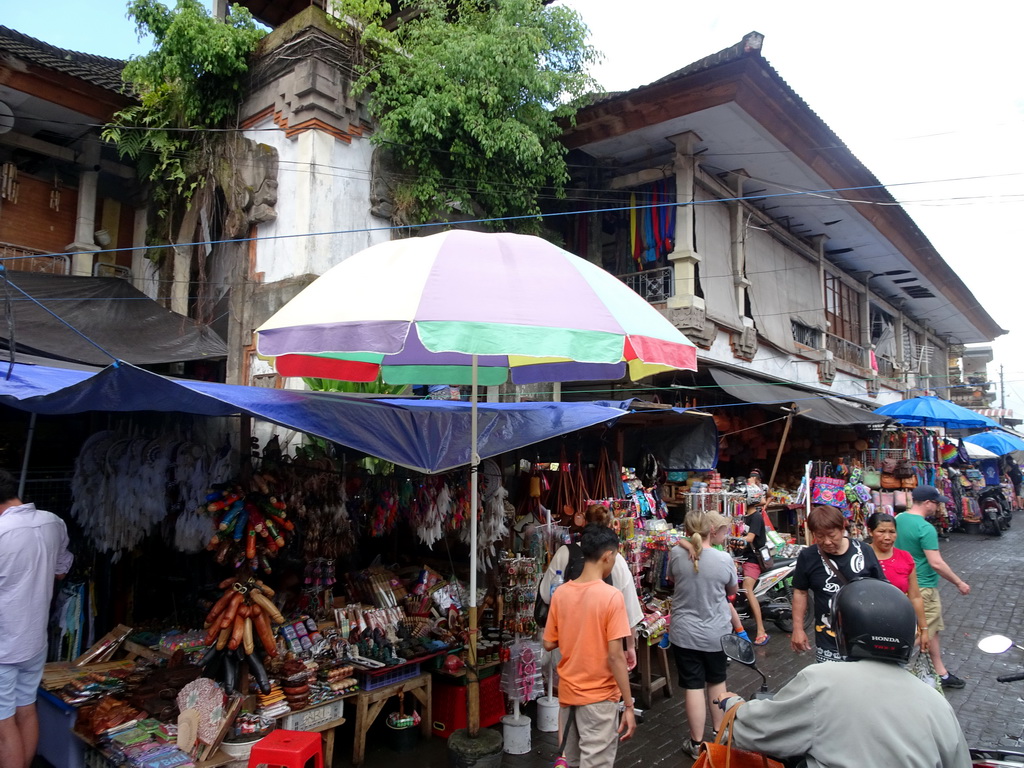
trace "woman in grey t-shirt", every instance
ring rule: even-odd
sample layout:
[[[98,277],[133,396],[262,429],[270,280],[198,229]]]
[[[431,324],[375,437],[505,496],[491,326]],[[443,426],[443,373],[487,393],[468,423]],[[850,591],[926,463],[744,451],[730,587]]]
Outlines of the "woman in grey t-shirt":
[[[721,636],[731,634],[732,624],[728,597],[737,593],[737,574],[731,555],[711,547],[725,542],[729,529],[729,521],[717,513],[689,512],[684,520],[692,547],[693,557],[682,547],[675,547],[670,554],[669,574],[674,582],[669,638],[672,644],[679,676],[679,686],[685,690],[687,716],[690,732],[684,751],[696,758],[704,735],[707,707],[726,692],[726,658],[721,648]],[[719,727],[723,714],[717,706],[711,706],[714,730]]]

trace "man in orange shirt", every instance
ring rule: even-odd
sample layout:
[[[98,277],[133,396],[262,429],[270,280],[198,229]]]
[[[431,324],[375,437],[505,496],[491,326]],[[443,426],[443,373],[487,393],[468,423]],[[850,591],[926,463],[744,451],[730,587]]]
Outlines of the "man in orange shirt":
[[[618,537],[611,528],[590,524],[584,530],[580,542],[585,561],[581,577],[558,586],[552,597],[543,642],[545,650],[561,649],[562,657],[557,669],[559,674],[560,730],[564,732],[565,756],[568,765],[583,768],[613,768],[618,742],[632,738],[636,725],[623,641],[631,632],[620,591],[602,581],[611,573],[618,550]],[[619,722],[620,699],[626,703]],[[573,721],[568,720],[574,709]]]

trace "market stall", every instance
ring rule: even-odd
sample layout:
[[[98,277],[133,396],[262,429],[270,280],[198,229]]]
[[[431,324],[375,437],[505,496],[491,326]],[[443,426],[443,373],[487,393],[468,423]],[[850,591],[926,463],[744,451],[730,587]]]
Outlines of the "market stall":
[[[84,662],[49,693],[60,703],[45,726],[45,743],[59,752],[50,762],[77,767],[88,753],[96,766],[106,761],[188,760],[211,766],[276,727],[323,732],[325,752],[333,751],[337,730],[347,719],[358,763],[374,721],[385,720],[388,729],[447,734],[466,724],[467,630],[469,477],[465,469],[425,475],[315,442],[288,456],[274,440],[247,455],[230,450],[220,421],[139,412],[111,417],[82,442],[70,472],[68,514],[80,553],[94,552],[62,593],[59,631],[52,646],[58,669]],[[627,437],[634,427],[669,424],[697,453],[687,460],[699,465],[714,455],[714,425],[708,417],[659,408],[644,416],[637,403],[609,404],[530,404],[559,412],[559,431],[581,410],[604,415],[595,435],[604,436],[605,453],[588,454],[578,471],[608,478],[601,497],[622,502],[632,496],[623,530],[640,532],[665,513],[655,480],[630,474],[622,485],[622,464],[643,446]],[[526,678],[523,650],[533,634],[526,586],[485,579],[480,601],[485,608],[478,673],[496,672],[481,681],[481,723],[489,726],[546,691],[543,680]],[[539,555],[541,539],[511,534],[517,525],[553,506],[567,469],[524,465],[514,450],[481,467],[478,559],[486,572],[518,545]],[[221,713],[236,710],[220,730],[186,731],[178,748],[181,711],[208,706]],[[97,610],[134,628],[93,648],[93,636],[105,628]],[[624,414],[636,425],[625,424],[621,440],[607,427]],[[184,689],[199,679],[217,681],[217,688]],[[125,655],[130,665],[104,668],[111,656]],[[534,498],[529,489],[540,473],[546,487]],[[462,403],[434,403],[429,408],[458,410]],[[374,555],[402,567],[373,565]],[[542,448],[558,459],[554,439]],[[73,743],[60,736],[77,724]],[[662,439],[664,450],[687,451]],[[641,548],[633,544],[632,555],[640,565]],[[167,680],[160,677],[168,669],[182,670]]]

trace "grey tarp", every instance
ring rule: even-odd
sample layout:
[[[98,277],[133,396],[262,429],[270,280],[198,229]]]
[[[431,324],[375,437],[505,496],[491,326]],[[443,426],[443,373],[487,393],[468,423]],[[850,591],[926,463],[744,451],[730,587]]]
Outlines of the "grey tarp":
[[[31,273],[6,270],[9,287],[0,276],[0,304],[11,311],[13,335],[8,321],[0,321],[0,346],[10,349],[12,335],[17,350],[25,353],[92,365],[105,366],[113,362],[110,358],[46,311],[52,312],[118,359],[138,366],[210,358],[224,358],[227,353],[225,341],[207,327],[163,307],[122,279],[107,277],[80,277]],[[42,308],[24,294],[41,303],[46,309]]]
[[[771,382],[716,367],[708,367],[711,375],[720,388],[733,397],[752,404],[778,405],[795,404],[796,415],[825,424],[837,425],[882,424],[888,419],[851,403],[836,400],[816,391],[781,383]]]

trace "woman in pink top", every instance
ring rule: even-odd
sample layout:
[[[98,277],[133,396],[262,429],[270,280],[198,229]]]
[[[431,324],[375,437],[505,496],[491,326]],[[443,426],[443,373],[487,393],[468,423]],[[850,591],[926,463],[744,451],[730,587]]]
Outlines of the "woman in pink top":
[[[917,616],[919,629],[919,640],[922,650],[927,650],[929,644],[923,599],[917,580],[915,561],[909,552],[893,547],[897,534],[895,518],[886,512],[875,512],[867,518],[866,524],[871,536],[871,546],[887,579],[895,586],[908,595],[913,605]]]

